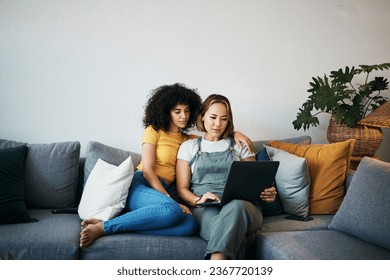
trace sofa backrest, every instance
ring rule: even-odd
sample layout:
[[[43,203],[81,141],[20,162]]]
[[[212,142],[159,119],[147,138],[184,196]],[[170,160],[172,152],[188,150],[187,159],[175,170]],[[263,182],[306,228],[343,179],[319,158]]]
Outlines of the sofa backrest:
[[[253,141],[254,152],[256,153],[260,151],[263,147],[263,145],[267,145],[270,141],[276,140],[289,143],[300,144],[311,144],[311,137],[307,135],[303,135],[305,136],[291,137],[293,138],[276,139],[262,140],[257,140]]]
[[[100,143],[95,141],[90,141],[87,145],[85,157],[80,158],[79,163],[79,177],[77,190],[78,198],[78,202],[80,202],[81,196],[86,182],[92,170],[96,163],[99,158],[111,164],[116,165],[120,164],[130,156],[132,160],[135,171],[141,160],[141,154],[136,152],[127,151]]]
[[[85,157],[80,158],[80,142],[74,141],[40,144],[31,144],[20,142],[0,139],[0,148],[13,147],[23,145],[27,145],[29,149],[25,169],[25,201],[28,208],[45,208],[49,209],[60,208],[70,208],[78,206],[85,183],[98,158],[113,164],[118,165],[130,155],[132,158],[134,169],[139,165],[141,159],[140,153],[123,150],[94,141],[90,141],[87,146]],[[310,144],[311,140],[310,136],[302,136],[292,138],[280,139],[278,140],[292,143],[305,144]],[[259,152],[270,140],[257,140],[253,142],[255,152]]]
[[[77,206],[78,199],[77,192],[79,168],[80,144],[78,141],[73,141],[43,144],[30,144],[19,142],[0,139],[0,148],[14,147],[24,145],[28,145],[28,153],[25,165],[25,203],[28,208],[68,208]]]

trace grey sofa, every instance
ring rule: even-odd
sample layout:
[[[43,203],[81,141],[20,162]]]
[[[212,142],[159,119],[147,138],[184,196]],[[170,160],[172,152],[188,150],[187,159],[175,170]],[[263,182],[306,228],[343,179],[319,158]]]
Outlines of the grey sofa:
[[[207,243],[198,236],[180,237],[157,236],[133,233],[127,233],[101,237],[89,248],[79,248],[80,226],[81,219],[77,213],[77,208],[85,182],[98,158],[117,165],[131,154],[135,167],[140,160],[140,154],[122,150],[92,141],[88,144],[85,157],[80,158],[80,143],[76,141],[46,144],[30,144],[0,139],[0,149],[27,145],[28,153],[25,165],[25,194],[24,201],[28,215],[39,221],[27,223],[0,224],[0,259],[54,260],[59,259],[83,259],[98,260],[121,259],[131,260],[162,259],[172,260],[177,259],[203,259]],[[362,234],[352,225],[352,230],[342,228],[344,219],[350,218],[345,213],[356,211],[347,207],[343,210],[342,216],[335,220],[336,215],[313,215],[313,220],[305,222],[284,219],[286,214],[264,217],[263,227],[255,234],[248,237],[248,248],[245,259],[390,259],[390,247],[388,241],[381,242],[381,236],[375,236],[378,231],[389,234],[389,229],[385,226],[390,224],[387,217],[381,224],[373,220],[374,216],[367,215],[363,222],[371,227],[371,230]],[[294,143],[309,144],[311,139],[307,136],[282,140]],[[255,141],[255,151],[259,151],[268,141]],[[53,214],[52,209],[67,209],[70,213]],[[381,170],[377,176],[383,176],[386,183],[390,175]],[[347,186],[354,182],[355,176],[350,176],[347,181]],[[390,197],[388,190],[381,190],[383,195]],[[383,213],[390,213],[387,205]],[[176,192],[172,188],[171,192],[174,197]]]

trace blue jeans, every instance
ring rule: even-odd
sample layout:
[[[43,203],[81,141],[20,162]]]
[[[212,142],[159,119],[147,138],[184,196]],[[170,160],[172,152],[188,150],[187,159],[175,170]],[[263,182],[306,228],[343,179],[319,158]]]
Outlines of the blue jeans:
[[[136,232],[159,235],[180,236],[190,236],[197,230],[197,223],[193,215],[185,214],[179,204],[171,198],[166,196],[160,192],[151,188],[146,180],[144,179],[142,171],[137,171],[134,175],[129,191],[124,213],[119,216],[107,221],[103,223],[105,235],[124,232]],[[167,188],[167,184],[161,180],[164,187]]]

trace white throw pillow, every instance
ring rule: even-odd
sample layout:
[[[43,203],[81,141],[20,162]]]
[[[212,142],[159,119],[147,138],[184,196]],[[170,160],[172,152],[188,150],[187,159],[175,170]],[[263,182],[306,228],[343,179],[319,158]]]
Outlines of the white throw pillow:
[[[95,218],[104,221],[114,218],[116,216],[124,209],[130,185],[134,175],[134,167],[130,156],[118,166],[113,165],[106,162],[99,158],[92,170],[85,184],[78,210],[79,215],[81,219]]]
[[[284,211],[289,214],[304,217],[308,216],[309,208],[310,176],[307,164],[306,159],[289,153],[285,151],[265,145],[264,145],[271,160],[274,161],[279,161],[280,163],[275,179],[276,186],[283,205]]]

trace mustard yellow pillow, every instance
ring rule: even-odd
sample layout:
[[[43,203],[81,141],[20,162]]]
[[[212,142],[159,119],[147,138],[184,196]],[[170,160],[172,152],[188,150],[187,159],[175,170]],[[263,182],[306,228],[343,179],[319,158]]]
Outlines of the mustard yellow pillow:
[[[286,151],[297,156],[306,158],[309,170],[311,181],[309,200],[309,214],[332,214],[336,213],[342,201],[345,194],[344,182],[347,176],[352,152],[355,141],[353,138],[342,142],[327,144],[317,144],[303,145],[288,143],[277,141],[270,141],[269,145],[276,148]]]

